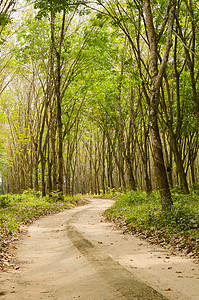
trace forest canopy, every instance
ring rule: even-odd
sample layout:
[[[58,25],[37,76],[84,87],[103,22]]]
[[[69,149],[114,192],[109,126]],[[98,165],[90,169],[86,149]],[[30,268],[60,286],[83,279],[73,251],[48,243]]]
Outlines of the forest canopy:
[[[199,184],[198,132],[199,124],[199,9],[197,1],[187,0],[152,1],[148,0],[100,1],[36,0],[26,1],[0,1],[0,116],[1,138],[0,155],[0,167],[2,186],[2,193],[20,193],[28,189],[40,190],[43,196],[51,195],[53,191],[68,195],[83,193],[98,194],[110,191],[143,190],[150,194],[151,190],[159,190],[163,209],[170,209],[172,205],[171,189],[177,186],[186,194],[190,193],[190,188]]]

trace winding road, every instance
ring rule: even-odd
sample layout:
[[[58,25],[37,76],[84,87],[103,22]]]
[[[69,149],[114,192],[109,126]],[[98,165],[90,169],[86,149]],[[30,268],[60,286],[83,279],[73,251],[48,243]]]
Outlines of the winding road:
[[[110,223],[104,222],[102,212],[114,203],[107,199],[90,199],[90,203],[84,206],[78,207],[53,215],[42,218],[31,225],[24,227],[26,233],[22,240],[16,243],[15,255],[19,263],[19,269],[0,273],[0,299],[14,299],[19,300],[36,299],[46,299],[69,300],[75,299],[86,300],[115,300],[119,299],[148,300],[178,299],[183,300],[199,300],[199,274],[198,261],[177,256],[162,248],[156,247],[129,234],[124,234]]]

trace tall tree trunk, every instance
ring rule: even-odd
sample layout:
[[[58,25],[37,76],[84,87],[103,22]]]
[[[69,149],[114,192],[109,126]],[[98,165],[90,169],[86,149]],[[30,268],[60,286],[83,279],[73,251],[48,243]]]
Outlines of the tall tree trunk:
[[[57,96],[57,116],[58,134],[58,189],[61,194],[63,194],[63,139],[62,124],[62,120],[61,103],[61,98],[59,93]]]
[[[105,186],[105,132],[103,129],[103,133],[102,148],[102,188],[104,194],[106,189]]]
[[[61,54],[63,43],[64,38],[65,24],[66,12],[67,11],[63,10],[62,23],[62,27],[58,43],[58,47],[56,44],[55,37],[55,15],[53,11],[51,13],[51,40],[53,48],[55,53],[56,59],[56,67],[54,79],[55,92],[56,102],[56,111],[57,123],[58,145],[58,190],[60,193],[61,198],[63,194],[64,171],[63,166],[64,168],[63,153],[63,134],[62,113],[62,105],[61,84]]]
[[[36,141],[35,145],[34,154],[34,188],[37,192],[39,189],[39,185],[38,170],[39,161],[38,158],[38,145]]]
[[[50,157],[51,153],[50,148],[50,139],[48,139],[48,150],[47,159],[48,165],[47,163],[48,167],[48,195],[51,195],[52,191],[52,162]]]
[[[146,26],[149,40],[150,54],[150,63],[151,79],[150,112],[150,128],[151,132],[152,152],[153,156],[155,173],[159,188],[161,197],[162,205],[162,209],[165,210],[170,208],[172,204],[172,200],[165,167],[163,155],[162,145],[159,131],[158,122],[158,108],[160,97],[160,88],[163,76],[168,58],[169,53],[172,42],[172,35],[173,23],[175,11],[175,0],[173,0],[171,8],[167,31],[167,38],[164,53],[161,64],[158,71],[158,43],[160,38],[162,34],[159,36],[156,34],[153,22],[153,18],[151,8],[151,0],[144,0],[144,8],[146,16]],[[168,8],[168,16],[169,14],[169,6]]]

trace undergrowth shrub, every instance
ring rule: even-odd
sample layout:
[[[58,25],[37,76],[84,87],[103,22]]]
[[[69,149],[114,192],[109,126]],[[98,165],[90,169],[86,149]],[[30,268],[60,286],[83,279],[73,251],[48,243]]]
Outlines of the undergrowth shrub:
[[[83,204],[87,202],[87,200],[82,198],[79,196],[72,197],[66,196],[62,197],[62,201],[59,201],[56,192],[54,197],[41,197],[41,193],[37,191],[32,190],[28,190],[18,195],[14,194],[14,195],[9,194],[0,196],[0,250],[4,246],[5,242],[10,236],[14,234],[18,231],[21,224],[25,224],[41,216],[60,211],[74,206]]]
[[[8,196],[10,195],[0,195],[0,208],[5,208],[9,206],[11,201],[10,197]]]
[[[198,189],[189,195],[185,195],[181,193],[179,188],[175,188],[172,192],[173,204],[171,211],[162,212],[161,205],[161,200],[158,192],[153,192],[149,195],[143,192],[135,191],[131,191],[120,195],[114,205],[106,211],[104,215],[107,219],[115,221],[120,226],[128,227],[128,230],[136,232],[144,233],[148,236],[158,235],[158,237],[163,237],[166,243],[169,243],[175,240],[177,235],[182,248],[188,247],[189,251],[193,251],[198,253],[199,249],[199,198]]]

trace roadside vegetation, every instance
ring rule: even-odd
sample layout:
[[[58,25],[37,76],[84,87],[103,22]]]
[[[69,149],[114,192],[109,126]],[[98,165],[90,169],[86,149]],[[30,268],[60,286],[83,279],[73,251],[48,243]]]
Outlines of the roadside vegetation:
[[[181,190],[177,188],[172,190],[173,207],[172,207],[171,211],[162,211],[161,206],[161,200],[158,192],[153,191],[149,196],[145,192],[137,191],[130,191],[123,193],[112,192],[108,195],[117,199],[113,206],[107,210],[104,214],[107,220],[113,221],[121,228],[125,231],[135,233],[140,237],[147,238],[150,242],[162,245],[163,246],[169,246],[176,251],[182,251],[185,253],[195,257],[199,255],[199,188],[195,189],[188,195],[182,194]]]
[[[72,207],[86,203],[86,200],[79,196],[70,197],[66,196],[62,197],[61,201],[58,193],[54,193],[51,197],[47,196],[42,198],[41,193],[33,190],[24,191],[22,194],[9,194],[0,196],[0,269],[4,269],[9,263],[10,254],[8,252],[8,247],[12,241],[16,240],[22,224],[26,224],[30,223],[41,216],[58,212],[64,209],[68,209]]]

